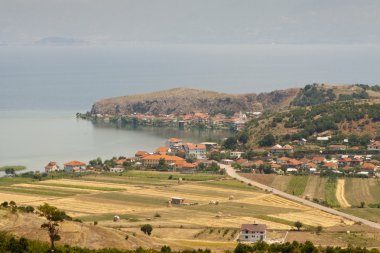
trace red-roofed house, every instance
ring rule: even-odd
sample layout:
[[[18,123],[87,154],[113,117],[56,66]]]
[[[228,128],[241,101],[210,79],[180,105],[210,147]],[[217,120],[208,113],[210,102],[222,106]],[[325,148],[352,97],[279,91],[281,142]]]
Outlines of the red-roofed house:
[[[167,147],[172,148],[176,147],[181,145],[183,141],[180,139],[175,138],[172,138],[168,139],[166,143]]]
[[[45,167],[45,172],[47,172],[47,173],[55,171],[59,171],[59,165],[58,167],[57,162],[54,161],[50,161]]]
[[[75,161],[71,161],[64,164],[64,171],[67,172],[77,172],[84,171],[86,166],[86,164],[82,162],[73,160]]]
[[[321,164],[325,162],[326,160],[327,159],[323,156],[316,156],[312,158],[312,162],[316,164]]]
[[[194,157],[197,159],[206,159],[206,146],[203,144],[196,144],[190,143],[186,143],[182,145],[186,154],[186,157]]]
[[[182,168],[186,160],[180,157],[174,156],[165,155],[153,154],[152,155],[148,155],[143,157],[142,160],[143,165],[147,167],[149,167],[158,166],[159,164],[160,159],[164,159],[166,165],[178,168]]]
[[[138,151],[135,153],[135,157],[142,158],[145,156],[149,155],[149,153],[145,151]]]
[[[365,163],[360,167],[364,170],[373,172],[378,170],[378,166],[374,165],[376,164],[369,163]]]
[[[369,150],[380,150],[380,141],[375,141],[371,143],[367,146],[368,151]]]
[[[287,144],[287,145],[282,146],[278,144],[276,145],[271,148],[271,152],[274,153],[285,153],[287,152],[292,153],[294,150],[294,148],[290,145]]]
[[[328,169],[337,169],[338,168],[338,164],[337,163],[333,163],[329,162],[331,163],[326,163],[321,166]]]
[[[170,148],[164,147],[160,147],[158,148],[153,152],[156,154],[166,155],[166,154],[170,152]]]

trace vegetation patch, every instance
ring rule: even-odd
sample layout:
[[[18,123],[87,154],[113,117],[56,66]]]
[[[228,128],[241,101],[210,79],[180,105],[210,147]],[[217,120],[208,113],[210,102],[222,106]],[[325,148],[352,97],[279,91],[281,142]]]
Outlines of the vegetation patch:
[[[337,182],[337,178],[333,176],[330,176],[326,183],[325,190],[325,200],[327,205],[331,207],[340,207],[339,203],[336,197],[336,190]]]
[[[6,171],[12,169],[14,170],[12,171],[18,171],[25,170],[26,168],[25,166],[17,165],[13,166],[2,166],[0,167],[0,171]]]
[[[299,196],[303,194],[305,190],[305,188],[308,182],[309,176],[292,176],[290,181],[287,187],[286,192],[287,192],[294,195]]]

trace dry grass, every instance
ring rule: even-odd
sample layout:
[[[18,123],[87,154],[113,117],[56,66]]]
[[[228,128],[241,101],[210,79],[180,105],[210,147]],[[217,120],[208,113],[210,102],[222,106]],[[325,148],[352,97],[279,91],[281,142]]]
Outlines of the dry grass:
[[[238,229],[242,223],[266,223],[270,229],[289,230],[294,221],[299,220],[305,224],[313,226],[321,225],[325,228],[339,226],[344,226],[350,222],[337,217],[256,189],[245,185],[236,180],[223,180],[203,182],[184,182],[179,184],[175,181],[156,179],[160,184],[151,184],[141,185],[141,181],[136,182],[128,177],[101,176],[71,180],[50,180],[33,183],[21,183],[5,186],[11,189],[21,188],[31,190],[30,194],[17,192],[0,194],[0,200],[7,201],[13,200],[20,205],[27,205],[37,206],[45,202],[64,210],[74,218],[81,218],[88,224],[69,223],[62,229],[65,238],[62,243],[68,243],[92,248],[112,246],[126,248],[131,248],[139,246],[156,248],[160,245],[168,245],[175,249],[181,249],[207,247],[217,251],[223,251],[234,247],[232,231]],[[17,226],[13,226],[15,219],[6,219],[0,223],[0,228],[9,231],[32,238],[39,236],[44,239],[42,232],[33,233],[39,226],[28,216],[17,220]],[[173,195],[185,198],[185,203],[198,203],[198,205],[186,206],[168,206],[167,202]],[[71,192],[73,196],[63,197],[40,196],[32,190],[64,192]],[[152,237],[145,237],[139,230],[139,225],[149,223],[153,225],[154,229]],[[280,176],[274,179],[284,185],[289,181],[290,177]],[[23,232],[20,227],[23,222],[30,222],[28,229]],[[114,215],[120,215],[122,221],[116,223],[111,220]],[[95,227],[87,223],[99,220],[99,225]],[[218,205],[209,205],[210,200],[218,201]],[[128,241],[123,240],[126,234],[130,235]],[[211,231],[198,234],[206,229]],[[160,217],[154,217],[156,213],[160,213]],[[222,235],[228,230],[225,236]],[[112,191],[108,189],[118,189]]]

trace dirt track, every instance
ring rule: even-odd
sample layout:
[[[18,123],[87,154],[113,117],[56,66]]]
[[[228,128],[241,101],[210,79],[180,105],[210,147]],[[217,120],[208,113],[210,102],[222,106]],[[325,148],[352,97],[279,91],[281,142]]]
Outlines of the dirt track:
[[[346,199],[344,195],[345,190],[344,192],[345,180],[343,179],[339,179],[337,180],[336,197],[341,207],[346,208],[351,206]]]

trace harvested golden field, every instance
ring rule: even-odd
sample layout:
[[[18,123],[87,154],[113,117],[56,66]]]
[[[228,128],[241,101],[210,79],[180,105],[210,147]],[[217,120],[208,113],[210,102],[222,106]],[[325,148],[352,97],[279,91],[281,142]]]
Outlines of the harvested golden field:
[[[217,177],[212,181],[208,175],[191,175],[192,181],[187,180],[180,182],[176,180],[169,180],[166,173],[156,173],[157,177],[145,173],[135,174],[131,173],[127,176],[87,176],[73,179],[58,179],[41,181],[25,180],[15,180],[14,185],[8,178],[5,184],[0,179],[0,202],[13,200],[19,205],[27,205],[38,206],[46,202],[61,209],[74,218],[82,220],[83,223],[68,222],[62,229],[63,235],[68,237],[63,242],[92,248],[112,246],[124,248],[131,248],[139,246],[150,247],[166,244],[175,249],[197,248],[201,247],[213,249],[217,251],[234,248],[239,226],[244,223],[266,223],[269,229],[286,231],[293,227],[294,221],[299,220],[308,226],[339,227],[350,226],[351,222],[340,218],[262,191],[244,184],[239,181]],[[38,224],[31,222],[29,230],[21,231],[22,222],[30,218],[16,218],[9,216],[5,221],[0,223],[0,229],[33,238],[41,236]],[[147,223],[151,224],[154,229],[150,238],[142,234],[140,226]],[[185,198],[186,205],[169,205],[168,201],[174,196]],[[101,241],[99,236],[118,238],[123,242],[115,243],[113,239]],[[116,214],[122,219],[117,222],[111,221]],[[130,241],[124,242],[122,238],[129,234]],[[279,180],[285,181],[292,177],[282,176]],[[67,236],[75,231],[79,231],[79,235]],[[11,224],[17,221],[19,225],[12,228]],[[94,221],[98,221],[98,226],[93,225]],[[79,238],[87,238],[81,243]],[[39,232],[34,234],[33,229]]]

